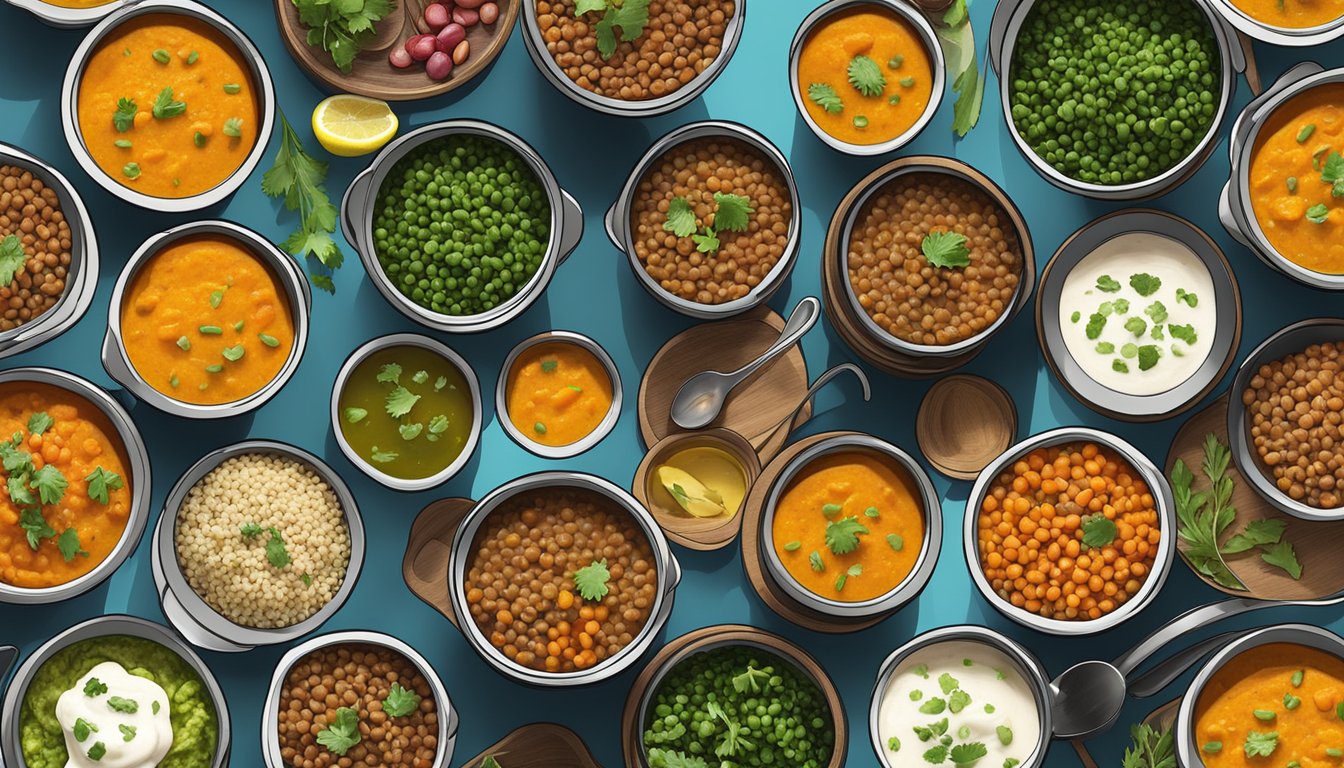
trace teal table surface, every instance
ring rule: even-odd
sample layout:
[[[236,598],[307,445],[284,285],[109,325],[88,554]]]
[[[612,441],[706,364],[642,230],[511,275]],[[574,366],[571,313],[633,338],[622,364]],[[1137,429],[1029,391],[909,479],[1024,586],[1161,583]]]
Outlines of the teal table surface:
[[[654,139],[676,126],[710,117],[743,122],[767,136],[788,156],[800,183],[804,208],[802,250],[791,279],[770,304],[784,313],[802,296],[819,295],[819,259],[827,225],[837,203],[856,181],[890,157],[863,159],[840,155],[823,145],[798,117],[788,91],[788,41],[814,1],[751,0],[742,43],[726,70],[701,98],[671,114],[643,121],[607,118],[574,104],[547,83],[529,61],[517,28],[500,58],[478,80],[444,97],[395,105],[403,131],[451,117],[483,118],[515,131],[536,147],[585,210],[586,236],[541,300],[517,321],[487,334],[442,338],[474,364],[485,392],[492,392],[503,358],[514,343],[545,328],[569,329],[589,334],[605,346],[619,365],[628,396],[617,428],[593,450],[573,459],[552,462],[527,453],[507,438],[490,403],[477,455],[447,485],[422,494],[397,494],[365,478],[338,450],[327,415],[330,386],[343,359],[364,340],[390,332],[421,330],[392,309],[369,283],[352,249],[336,278],[336,295],[315,295],[308,352],[287,388],[253,416],[208,423],[175,418],[138,404],[132,415],[147,439],[153,463],[152,528],[168,489],[191,463],[208,451],[250,436],[289,440],[322,456],[349,482],[362,510],[368,539],[365,568],[351,598],[322,631],[367,627],[408,640],[435,665],[462,719],[454,767],[520,725],[545,719],[576,729],[606,768],[620,767],[619,716],[638,667],[596,686],[570,691],[533,690],[511,683],[486,667],[451,625],[407,591],[399,570],[413,515],[435,497],[478,496],[519,475],[545,469],[585,470],[628,486],[642,452],[633,397],[645,366],[662,343],[691,323],[649,298],[605,235],[600,221],[637,159]],[[879,664],[889,652],[921,630],[968,622],[997,628],[1034,649],[1053,675],[1077,660],[1111,657],[1187,608],[1219,598],[1177,561],[1159,599],[1126,625],[1093,638],[1053,638],[1014,625],[985,603],[970,583],[960,533],[969,484],[934,474],[948,532],[933,580],[918,600],[872,630],[834,637],[799,629],[773,614],[747,587],[736,547],[703,554],[674,547],[685,571],[664,636],[669,639],[701,626],[729,621],[755,625],[789,637],[817,656],[839,686],[850,725],[849,766],[875,766],[867,732],[869,698]],[[197,217],[233,219],[281,241],[296,219],[260,192],[260,178],[279,144],[273,140],[262,166],[227,204],[189,217],[137,210],[105,192],[76,164],[60,133],[60,80],[82,33],[49,29],[24,12],[0,2],[0,138],[54,163],[80,190],[96,224],[103,263],[93,307],[75,328],[50,344],[0,363],[2,367],[45,365],[70,370],[111,388],[98,359],[112,284],[129,255],[147,236]],[[1028,219],[1040,268],[1072,230],[1120,206],[1073,197],[1044,183],[1019,155],[1006,132],[992,72],[979,125],[964,141],[953,141],[950,97],[921,137],[900,153],[952,155],[972,164],[1006,188]],[[966,370],[1003,383],[1017,404],[1020,438],[1061,425],[1086,424],[1119,433],[1161,464],[1181,420],[1139,426],[1110,421],[1070,398],[1040,358],[1030,306]],[[1222,245],[1242,285],[1245,325],[1239,358],[1273,330],[1305,317],[1341,314],[1340,298],[1299,286],[1272,272],[1226,234],[1216,221],[1216,196],[1228,173],[1226,138],[1230,119],[1216,154],[1190,182],[1152,204],[1194,220]],[[52,607],[0,606],[0,642],[17,644],[26,653],[70,624],[103,614],[125,612],[163,622],[151,579],[148,541],[99,589]],[[865,429],[914,451],[914,417],[929,383],[897,379],[870,369],[874,399],[864,404],[852,383],[831,388],[818,402],[820,412],[800,433],[846,428]],[[234,727],[233,766],[260,767],[260,707],[281,646],[236,655],[201,653],[224,686]],[[280,39],[271,0],[211,2],[253,38],[268,59],[281,105],[312,149],[308,115],[324,93],[294,65]],[[1265,84],[1304,57],[1329,65],[1344,56],[1344,43],[1303,51],[1256,46]],[[802,341],[811,375],[855,356],[824,321]],[[1129,702],[1117,728],[1089,745],[1100,764],[1118,767],[1128,727],[1166,698]],[[1275,609],[1243,618],[1241,626],[1297,621],[1342,628],[1339,611]],[[368,160],[332,158],[328,187],[335,197]],[[972,12],[982,56],[993,0],[974,0]],[[1079,764],[1070,745],[1056,742],[1046,763],[1053,768]],[[1235,109],[1251,97],[1242,80]]]

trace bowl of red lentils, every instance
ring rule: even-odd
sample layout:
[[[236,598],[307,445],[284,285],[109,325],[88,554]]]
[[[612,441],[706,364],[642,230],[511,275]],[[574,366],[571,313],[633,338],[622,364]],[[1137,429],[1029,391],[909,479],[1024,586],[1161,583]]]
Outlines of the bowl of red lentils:
[[[1237,468],[1262,498],[1278,509],[1295,517],[1319,522],[1344,518],[1344,386],[1344,319],[1318,318],[1297,322],[1273,334],[1249,354],[1236,373],[1230,389],[1227,426],[1232,455]]]
[[[459,721],[440,677],[423,656],[401,640],[382,633],[366,631],[343,631],[315,637],[289,650],[277,664],[262,713],[263,758],[268,768],[445,768],[451,762]]]
[[[542,687],[568,687],[603,681],[632,666],[655,642],[670,613],[681,570],[653,516],[624,490],[597,476],[568,472],[542,472],[515,479],[488,494],[468,513],[455,532],[447,576],[456,622],[473,649],[498,672],[516,681]]]
[[[541,74],[566,97],[590,109],[615,116],[646,117],[665,113],[689,103],[709,87],[727,65],[742,35],[746,0],[649,0],[646,17],[632,18],[629,26],[622,24],[621,6],[610,3],[600,9],[581,12],[582,0],[539,0],[524,7],[522,30],[527,51]]]
[[[1000,613],[1024,626],[1055,635],[1087,635],[1113,628],[1139,612],[1156,597],[1167,577],[1175,554],[1175,507],[1171,489],[1161,472],[1135,447],[1115,435],[1083,427],[1065,427],[1036,435],[1006,450],[979,475],[968,498],[964,527],[964,546],[971,577],[984,598]]]
[[[992,180],[962,162],[942,157],[908,157],[892,162],[861,181],[844,212],[836,216],[842,225],[838,252],[827,257],[839,259],[850,313],[858,319],[859,331],[890,351],[908,356],[949,358],[964,355],[982,346],[1019,312],[1034,288],[1035,273],[1030,234],[1017,207]]]
[[[676,312],[700,319],[717,319],[745,312],[763,304],[780,288],[792,270],[800,246],[801,206],[797,185],[787,159],[768,139],[743,125],[721,121],[707,121],[681,126],[656,141],[634,167],[622,192],[605,216],[606,231],[614,244],[625,253],[639,282],[655,299]]]

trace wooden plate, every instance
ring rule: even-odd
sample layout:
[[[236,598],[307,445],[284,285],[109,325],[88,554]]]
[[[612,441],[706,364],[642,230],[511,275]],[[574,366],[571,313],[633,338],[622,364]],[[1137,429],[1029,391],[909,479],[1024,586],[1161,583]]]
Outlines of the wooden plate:
[[[432,502],[419,513],[412,526],[402,564],[403,578],[412,593],[439,612],[455,626],[461,628],[452,605],[448,581],[448,571],[453,537],[458,526],[476,504],[473,500],[459,498],[448,498]]]
[[[1231,462],[1226,472],[1235,484],[1231,502],[1238,514],[1227,535],[1258,519],[1281,520],[1287,524],[1283,537],[1292,543],[1303,569],[1301,581],[1295,581],[1282,570],[1264,563],[1256,550],[1227,557],[1229,568],[1250,590],[1245,592],[1228,589],[1194,571],[1208,585],[1227,594],[1269,600],[1313,599],[1327,597],[1344,591],[1344,562],[1337,553],[1344,547],[1344,520],[1316,522],[1300,519],[1284,514],[1262,499]],[[1173,440],[1166,464],[1168,476],[1177,458],[1182,458],[1195,474],[1197,488],[1208,487],[1201,471],[1205,435],[1213,433],[1227,446],[1226,415],[1228,396],[1223,395],[1206,408],[1188,419]],[[1186,544],[1178,541],[1178,550],[1185,560]]]
[[[1017,426],[1017,414],[1011,398],[1002,388],[987,379],[970,375],[956,375],[941,379],[929,390],[921,404],[916,421],[916,437],[921,450],[930,463],[943,474],[960,480],[974,480],[983,469],[1014,442]]]
[[[567,727],[551,723],[533,723],[516,729],[475,757],[462,764],[462,768],[479,768],[485,758],[491,756],[508,768],[601,768],[581,738]]]
[[[889,617],[893,612],[857,620],[847,620],[819,612],[802,605],[788,595],[766,571],[760,555],[760,529],[765,502],[771,486],[791,460],[805,449],[821,441],[832,437],[862,434],[857,432],[837,431],[824,433],[801,439],[781,452],[765,466],[744,502],[742,512],[741,556],[747,581],[760,599],[777,614],[796,625],[815,631],[834,634],[855,632],[874,626]]]
[[[1168,702],[1150,713],[1142,722],[1158,730],[1165,728],[1174,728],[1179,709],[1182,699],[1180,697]],[[1094,759],[1082,741],[1075,739],[1072,743],[1085,768],[1098,768],[1098,764]],[[1118,759],[1115,763],[1108,762],[1108,766],[1118,764]]]
[[[847,724],[843,704],[833,683],[821,665],[802,648],[781,637],[757,628],[741,625],[723,624],[694,630],[671,641],[648,662],[630,689],[622,717],[622,745],[625,765],[638,766],[642,750],[642,724],[638,722],[640,702],[656,676],[675,656],[720,643],[748,642],[765,648],[793,664],[814,678],[830,709],[835,737],[832,759],[825,768],[843,768],[848,746]]]
[[[650,474],[667,458],[680,450],[702,446],[718,448],[735,457],[743,468],[748,493],[762,470],[759,459],[748,440],[728,429],[709,429],[669,435],[651,446],[638,467],[632,481],[631,491],[637,500],[648,509],[669,539],[691,549],[706,551],[722,548],[731,542],[741,530],[743,516],[741,508],[732,517],[695,518],[674,505],[667,505],[648,492]]]
[[[416,100],[444,94],[467,83],[484,70],[500,53],[510,37],[522,0],[493,0],[499,6],[500,16],[493,25],[475,24],[467,30],[471,54],[463,64],[455,67],[447,79],[440,81],[430,79],[419,62],[406,69],[393,68],[388,61],[388,52],[422,31],[416,27],[425,6],[433,0],[393,0],[393,11],[375,26],[376,35],[368,47],[356,57],[349,74],[343,73],[334,65],[328,51],[310,46],[306,42],[307,29],[301,22],[292,0],[274,0],[277,22],[281,37],[295,62],[329,91],[351,93],[389,101]]]
[[[638,412],[641,437],[647,448],[670,434],[684,431],[671,420],[670,406],[681,386],[691,377],[705,370],[732,371],[751,361],[775,342],[784,326],[784,320],[765,306],[734,319],[701,323],[669,339],[647,365],[638,393]],[[808,374],[801,347],[796,345],[738,386],[730,395],[721,414],[711,426],[729,429],[756,443],[792,412],[805,397],[809,386]],[[775,430],[757,453],[763,464],[777,454],[788,439],[788,429]],[[805,422],[811,413],[811,404],[804,406],[795,423]]]

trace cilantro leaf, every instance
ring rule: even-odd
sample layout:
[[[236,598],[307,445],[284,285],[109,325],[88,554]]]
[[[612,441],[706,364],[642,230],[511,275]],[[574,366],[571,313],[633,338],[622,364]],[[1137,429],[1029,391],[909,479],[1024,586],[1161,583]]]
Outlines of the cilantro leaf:
[[[692,239],[696,246],[696,250],[702,253],[714,253],[718,251],[721,246],[720,240],[715,236],[715,232],[710,227],[705,227],[702,234],[698,234],[692,235]]]
[[[1222,547],[1223,554],[1235,554],[1247,551],[1257,546],[1277,544],[1281,539],[1287,525],[1283,520],[1265,519],[1257,519],[1248,523],[1244,529],[1227,540]]]
[[[395,460],[399,457],[399,453],[388,451],[381,451],[375,444],[371,451],[370,460],[375,463],[387,463]]]
[[[32,414],[29,419],[27,427],[30,434],[37,435],[41,435],[54,425],[54,420],[48,413],[39,411]]]
[[[948,710],[954,714],[960,713],[967,706],[971,703],[971,697],[965,690],[955,690],[949,695],[948,702]]]
[[[1101,313],[1093,313],[1089,318],[1088,322],[1085,328],[1086,337],[1090,340],[1096,340],[1104,329],[1107,322],[1106,316]]]
[[[1328,219],[1330,211],[1326,205],[1322,204],[1316,204],[1307,209],[1306,214],[1306,218],[1313,223],[1318,224],[1323,224]]]
[[[950,756],[953,763],[958,766],[967,766],[971,765],[988,754],[987,748],[983,743],[977,742],[972,743],[960,744],[953,747],[950,752]]]
[[[1100,549],[1110,544],[1115,538],[1118,532],[1117,525],[1103,514],[1097,513],[1084,518],[1081,527],[1083,533],[1082,542],[1087,547]]]
[[[129,132],[134,126],[134,119],[138,112],[136,102],[132,99],[123,98],[119,98],[117,106],[113,116],[113,122],[115,130],[120,133]]]
[[[852,58],[847,67],[847,78],[849,83],[863,95],[871,97],[880,95],[886,87],[887,81],[876,61],[865,55],[859,55]]]
[[[92,677],[87,680],[82,692],[89,697],[96,697],[107,693],[110,688],[96,677]],[[95,727],[93,730],[97,730]]]
[[[608,59],[614,54],[617,46],[616,27],[621,29],[620,40],[628,42],[636,41],[642,34],[649,21],[649,0],[624,0],[619,7],[605,4],[605,15],[593,25],[599,53],[603,59]]]
[[[606,559],[602,559],[576,571],[573,575],[573,579],[576,589],[585,600],[594,601],[603,599],[609,592],[608,583],[611,577]]]
[[[1149,370],[1155,366],[1160,359],[1162,353],[1161,348],[1155,345],[1142,345],[1137,349],[1138,357],[1138,364],[1141,371]]]
[[[1147,330],[1147,323],[1142,319],[1138,317],[1129,317],[1124,324],[1124,328],[1136,336],[1143,336]]]
[[[166,119],[180,116],[186,113],[187,106],[185,102],[179,101],[174,98],[174,92],[172,86],[165,86],[156,97],[152,110],[152,116],[157,119]]]
[[[944,694],[949,694],[956,690],[960,685],[959,681],[948,673],[943,673],[939,676],[938,681],[940,688]]]
[[[250,539],[261,534],[265,530],[258,523],[250,522],[242,525],[240,528],[241,535],[245,538]]]
[[[20,512],[19,525],[25,532],[27,540],[31,549],[36,552],[42,540],[56,535],[56,531],[50,527],[38,507],[26,507]]]
[[[137,701],[133,699],[129,699],[117,696],[112,696],[107,699],[107,704],[110,709],[117,712],[129,714],[134,714],[138,712],[139,706]]]
[[[715,193],[714,198],[716,205],[714,220],[714,227],[715,233],[726,231],[741,232],[747,230],[750,223],[749,215],[755,211],[751,205],[748,197],[732,194]]]
[[[92,732],[98,731],[97,726],[81,718],[77,718],[72,730],[72,734],[78,742],[83,742],[87,740]],[[94,683],[94,678],[89,681]]]
[[[359,719],[356,710],[346,707],[342,707],[336,710],[334,721],[328,722],[327,727],[317,733],[316,740],[318,744],[336,755],[345,755],[348,750],[360,742],[361,738],[358,726]]]
[[[398,426],[399,433],[403,440],[409,441],[413,440],[421,434],[424,429],[424,424],[419,422],[411,424],[402,424]]]
[[[1132,275],[1129,280],[1130,286],[1140,295],[1146,297],[1151,295],[1161,288],[1161,279],[1148,273],[1137,273]]]
[[[807,92],[809,99],[827,112],[834,114],[841,112],[844,106],[841,98],[832,85],[822,83],[813,83],[808,86]]]
[[[869,533],[869,529],[858,521],[858,517],[848,516],[836,521],[827,523],[825,531],[825,541],[828,548],[833,554],[842,555],[852,552],[858,547],[859,542],[858,535]]]
[[[77,531],[72,527],[66,529],[59,537],[57,541],[58,548],[63,558],[67,562],[71,561],[77,556],[89,557],[89,553],[83,549]]]
[[[1185,302],[1189,307],[1194,308],[1198,305],[1198,299],[1197,294],[1185,291],[1183,288],[1177,288],[1176,293],[1176,300],[1179,302]]]
[[[323,188],[328,168],[327,163],[316,160],[305,152],[298,136],[283,114],[279,112],[281,136],[281,145],[273,165],[263,176],[261,187],[265,195],[275,198],[283,198],[287,209],[299,212],[299,228],[280,245],[283,249],[300,258],[312,259],[327,270],[336,270],[345,259],[330,234],[335,231],[338,211]],[[316,287],[334,292],[334,285],[329,275],[315,269],[309,276]],[[372,7],[391,9],[384,0],[365,0],[365,13]],[[303,8],[317,6],[316,0],[297,0],[302,19]]]
[[[1168,311],[1164,304],[1160,301],[1155,301],[1145,309],[1144,312],[1154,324],[1158,324],[1165,323],[1168,318]]]
[[[1108,274],[1099,277],[1096,282],[1097,289],[1106,293],[1114,293],[1119,291],[1122,287],[1120,283]]]
[[[691,237],[697,230],[698,226],[692,206],[685,197],[676,197],[670,202],[666,220],[663,226],[664,230],[674,233],[679,238]]]
[[[1171,324],[1167,327],[1167,332],[1174,338],[1184,341],[1190,345],[1194,345],[1197,341],[1198,337],[1196,332],[1192,325],[1188,324],[1183,325]]]
[[[1282,569],[1295,580],[1300,580],[1302,573],[1302,566],[1298,560],[1293,546],[1290,542],[1282,540],[1273,545],[1265,547],[1261,557],[1263,561],[1271,565]]]
[[[291,559],[282,536],[276,528],[272,527],[268,529],[270,536],[265,545],[265,552],[268,562],[274,567],[278,569],[284,568],[290,564]]]
[[[969,250],[966,246],[967,238],[958,232],[936,231],[926,235],[921,244],[923,254],[930,265],[940,268],[952,268],[969,266]]]
[[[412,381],[417,384],[423,384],[428,381],[429,375],[427,371],[419,370],[412,375]]]
[[[346,422],[352,424],[358,423],[367,417],[368,413],[366,409],[355,407],[346,407],[343,412]]]
[[[385,411],[394,418],[400,418],[410,412],[421,396],[413,393],[399,385],[386,395]]]
[[[389,363],[381,366],[375,380],[381,383],[387,383],[398,384],[400,376],[402,372],[402,367],[395,363]]]
[[[431,439],[447,430],[450,423],[448,417],[442,414],[438,414],[431,418],[427,426],[428,431]]]
[[[394,683],[390,686],[388,694],[383,701],[383,712],[389,716],[394,718],[406,716],[417,710],[421,699],[418,694],[403,687],[399,683]]]
[[[49,505],[58,503],[64,495],[68,482],[61,472],[53,465],[47,464],[32,475],[31,484],[38,492],[43,504]]]
[[[27,262],[27,255],[20,239],[17,235],[9,234],[0,241],[0,287],[12,285],[15,277],[24,268]]]
[[[824,571],[825,569],[824,563],[819,552],[817,551],[812,551],[809,555],[809,564],[812,570],[819,573]]]
[[[922,757],[925,761],[936,765],[945,762],[948,756],[948,747],[943,745],[937,745],[924,752]]]
[[[1324,183],[1332,185],[1332,196],[1337,198],[1344,197],[1344,155],[1332,151],[1326,159],[1322,166],[1321,177]]]
[[[1244,741],[1243,750],[1246,757],[1269,757],[1277,748],[1279,735],[1277,731],[1268,732],[1248,731]]]

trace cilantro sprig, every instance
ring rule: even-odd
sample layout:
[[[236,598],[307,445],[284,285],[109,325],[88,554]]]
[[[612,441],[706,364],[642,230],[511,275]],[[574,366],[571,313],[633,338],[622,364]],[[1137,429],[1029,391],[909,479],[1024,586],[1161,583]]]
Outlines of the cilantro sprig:
[[[605,598],[609,591],[608,583],[611,578],[606,559],[593,562],[589,565],[579,569],[573,574],[573,580],[579,593],[586,601],[597,601]]]
[[[375,36],[374,26],[393,10],[392,0],[342,0],[336,3],[325,0],[291,0],[298,12],[300,20],[308,29],[307,44],[312,47],[319,47],[329,53],[335,66],[344,74],[349,74],[356,56]]]
[[[948,269],[965,267],[970,264],[970,252],[966,245],[968,239],[960,233],[948,231],[934,231],[925,236],[921,244],[921,251],[930,265],[935,267]]]
[[[326,727],[318,732],[315,737],[318,744],[334,754],[343,756],[362,739],[359,729],[359,717],[356,710],[346,707],[342,707],[336,710],[335,717],[327,723]]]
[[[750,224],[750,214],[754,212],[750,199],[744,196],[733,194],[715,193],[713,197],[715,205],[712,222],[701,227],[691,202],[683,197],[674,198],[670,203],[663,229],[681,238],[691,237],[700,253],[716,253],[721,247],[720,233],[727,231],[736,232],[746,231]]]
[[[600,11],[603,17],[594,23],[593,27],[599,54],[604,59],[610,59],[618,47],[617,27],[620,31],[619,40],[625,42],[633,42],[641,36],[649,22],[649,8],[650,0],[576,0],[575,17]]]
[[[0,286],[8,286],[12,284],[16,275],[24,268],[27,262],[27,255],[20,238],[14,234],[9,234],[0,241]]]
[[[299,228],[279,245],[294,256],[309,260],[311,280],[314,286],[330,293],[336,291],[331,275],[343,264],[344,256],[332,237],[337,221],[337,210],[324,189],[328,165],[306,153],[298,136],[283,114],[279,112],[282,140],[274,164],[262,177],[262,190],[268,197],[284,199],[286,209],[299,212]],[[315,0],[297,0],[316,4]],[[364,0],[366,5],[374,0]]]

